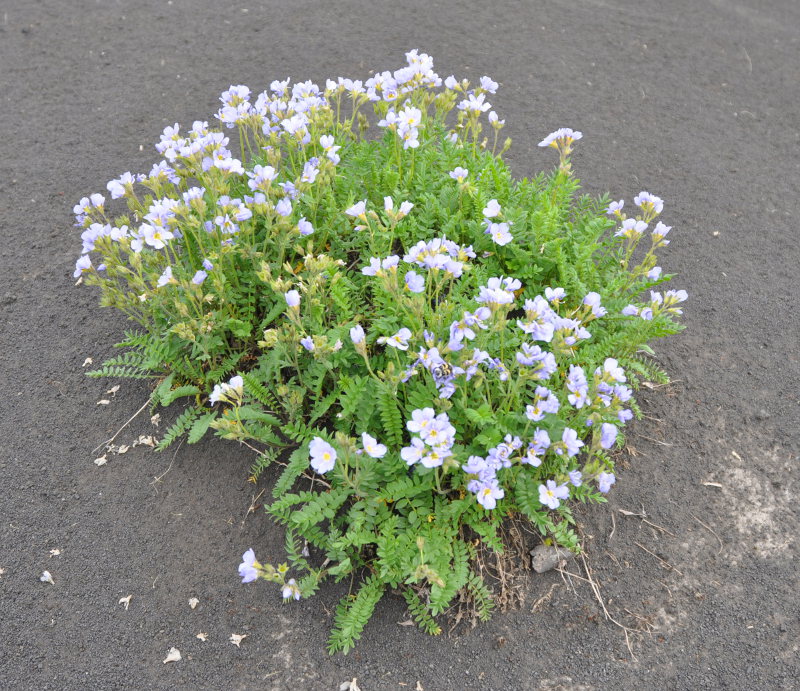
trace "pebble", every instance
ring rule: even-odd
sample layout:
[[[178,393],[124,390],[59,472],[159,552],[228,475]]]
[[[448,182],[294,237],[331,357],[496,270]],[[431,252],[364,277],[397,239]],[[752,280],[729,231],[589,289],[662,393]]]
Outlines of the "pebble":
[[[532,566],[537,573],[543,573],[569,561],[575,557],[575,553],[565,549],[544,545],[540,545],[530,551],[532,558]]]

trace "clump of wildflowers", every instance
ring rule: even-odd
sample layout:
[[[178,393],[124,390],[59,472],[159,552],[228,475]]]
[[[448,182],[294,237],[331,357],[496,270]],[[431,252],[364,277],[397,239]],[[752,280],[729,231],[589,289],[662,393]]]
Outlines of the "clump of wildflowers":
[[[337,610],[330,651],[350,649],[385,590],[402,589],[415,621],[432,634],[439,630],[435,620],[465,588],[488,617],[492,598],[474,565],[477,548],[500,549],[499,521],[506,516],[526,516],[543,535],[572,550],[581,549],[570,509],[572,502],[603,502],[615,483],[613,450],[624,443],[623,427],[639,412],[632,394],[641,381],[666,381],[666,376],[641,354],[652,339],[678,332],[686,291],[658,289],[669,280],[656,256],[670,243],[672,228],[661,221],[664,200],[643,190],[631,202],[581,196],[570,158],[583,133],[561,127],[538,144],[558,151],[554,171],[516,182],[501,159],[511,140],[496,149],[504,121],[489,101],[501,86],[487,75],[475,82],[437,75],[430,55],[413,50],[399,68],[362,80],[338,77],[321,84],[275,80],[260,93],[243,84],[228,87],[212,120],[166,127],[155,147],[160,158],[147,173],[125,172],[106,184],[111,199],[94,192],[73,207],[82,246],[73,277],[101,288],[103,304],[122,310],[141,330],[126,334],[125,351],[94,374],[158,378],[153,406],[188,397],[190,404],[163,438],[163,448],[184,433],[193,444],[211,428],[221,436],[265,449],[252,468],[253,478],[286,451],[267,512],[287,529],[287,565],[261,565],[249,549],[238,569],[243,582],[272,580],[288,602],[312,595],[325,580],[364,577],[357,593]],[[365,133],[376,124],[378,139]]]

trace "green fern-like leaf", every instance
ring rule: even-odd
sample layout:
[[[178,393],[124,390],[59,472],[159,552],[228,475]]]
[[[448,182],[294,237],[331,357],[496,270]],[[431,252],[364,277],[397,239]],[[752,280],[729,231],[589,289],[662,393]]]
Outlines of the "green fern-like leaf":
[[[482,621],[488,621],[491,617],[495,604],[491,593],[480,576],[470,571],[465,588],[475,605],[477,616]]]
[[[295,482],[309,466],[309,458],[307,445],[303,445],[295,450],[289,457],[287,465],[272,490],[272,497],[279,498],[284,495],[291,489]]]
[[[442,631],[440,626],[436,622],[430,609],[419,598],[415,591],[411,588],[406,588],[403,592],[403,596],[406,601],[409,611],[417,625],[427,633],[431,635],[439,635]]]
[[[404,425],[402,416],[398,407],[396,396],[388,387],[384,387],[378,400],[381,418],[386,436],[387,443],[397,446],[401,445],[403,441],[403,435]]]
[[[257,380],[256,376],[251,373],[244,373],[242,376],[246,392],[270,410],[275,411],[279,409],[278,403],[275,397],[267,387]]]
[[[354,599],[343,598],[337,608],[333,630],[328,642],[328,650],[330,654],[337,652],[347,653],[354,647],[355,641],[359,639],[377,604],[383,595],[385,586],[376,576],[370,576],[365,580]]]
[[[188,444],[194,444],[200,441],[207,431],[212,422],[216,418],[217,412],[209,412],[196,419],[192,424],[188,434],[187,441]]]
[[[201,412],[201,410],[195,407],[189,407],[184,411],[168,429],[160,441],[157,446],[157,450],[162,451],[167,448],[181,436],[187,432]]]

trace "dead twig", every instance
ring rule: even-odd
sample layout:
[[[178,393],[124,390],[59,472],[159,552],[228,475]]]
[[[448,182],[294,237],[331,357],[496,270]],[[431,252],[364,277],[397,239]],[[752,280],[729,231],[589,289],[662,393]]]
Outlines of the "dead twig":
[[[657,555],[639,543],[634,541],[633,545],[634,544],[640,548],[644,551],[656,558],[661,564],[664,567],[674,571],[683,577],[684,574],[679,570]]]
[[[531,613],[535,613],[539,608],[539,607],[548,602],[551,598],[554,591],[558,585],[557,583],[553,583],[547,593],[535,601],[531,609]]]
[[[584,554],[580,554],[587,575],[587,579],[582,579],[588,581],[595,597],[600,605],[606,617],[606,619],[622,629],[625,636],[626,645],[633,661],[638,661],[631,647],[629,633],[633,631],[613,618],[608,611],[601,595],[599,587],[594,580]]]
[[[622,509],[618,509],[618,512],[625,516],[629,516],[638,517],[645,523],[656,529],[673,537],[677,537],[676,535],[663,527],[653,523],[646,519],[647,514],[644,511],[640,514]]]
[[[154,481],[149,484],[154,485],[157,483],[160,483],[163,478],[171,469],[178,452],[183,444],[183,438],[178,445],[173,455],[168,467],[161,475],[154,477]]]
[[[718,534],[705,523],[689,511],[689,515],[703,527],[711,533],[716,538],[719,543],[720,547],[717,554],[721,554],[724,548],[724,544]]]
[[[120,427],[118,431],[109,439],[96,447],[92,450],[92,454],[102,447],[110,445],[125,428],[151,403],[149,398],[132,417]]]

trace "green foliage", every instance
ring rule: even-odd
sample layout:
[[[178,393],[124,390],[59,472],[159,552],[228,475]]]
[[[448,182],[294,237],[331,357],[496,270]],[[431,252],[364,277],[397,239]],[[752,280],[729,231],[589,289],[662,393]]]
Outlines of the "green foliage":
[[[287,530],[285,567],[258,565],[258,575],[282,586],[285,597],[311,596],[327,578],[361,585],[338,605],[330,652],[351,650],[385,590],[401,588],[414,621],[432,635],[441,630],[435,618],[466,597],[481,620],[492,612],[492,594],[477,572],[475,548],[503,553],[503,520],[522,515],[544,536],[572,550],[580,549],[569,501],[602,503],[615,466],[609,453],[619,426],[641,412],[628,387],[667,383],[648,343],[679,332],[683,292],[655,290],[671,279],[657,268],[657,252],[665,246],[659,203],[641,197],[630,219],[619,209],[609,212],[609,198],[584,195],[570,163],[575,137],[564,132],[552,140],[559,164],[551,172],[516,181],[502,158],[501,122],[488,122],[460,90],[437,90],[419,75],[390,107],[415,123],[418,146],[408,145],[406,127],[388,126],[376,137],[364,135],[368,96],[332,88],[308,109],[275,94],[287,119],[298,109],[307,120],[295,136],[253,110],[236,124],[241,158],[235,163],[202,131],[185,134],[203,153],[185,157],[177,143],[168,158],[175,180],[157,173],[123,194],[132,215],[115,220],[119,233],[97,236],[91,256],[105,264],[106,272],[85,269],[86,282],[101,287],[103,304],[120,309],[141,327],[125,334],[121,352],[89,375],[159,379],[150,400],[153,407],[194,399],[163,436],[161,449],[183,436],[195,444],[209,431],[262,450],[249,471],[254,482],[271,463],[282,465],[266,511]],[[84,229],[112,227],[104,209],[91,206],[79,220]],[[162,215],[164,248],[158,249],[150,226],[137,229],[133,220]],[[389,102],[372,102],[374,119],[387,118]],[[339,155],[322,141],[332,135]],[[288,211],[287,182],[295,186]],[[184,136],[168,133],[164,146]],[[463,96],[468,106],[452,112]]]
[[[338,606],[336,611],[334,627],[328,642],[328,649],[330,653],[341,652],[345,654],[354,646],[356,640],[360,639],[363,630],[384,592],[385,586],[378,578],[371,576],[364,580],[358,592],[354,598],[344,597]]]

